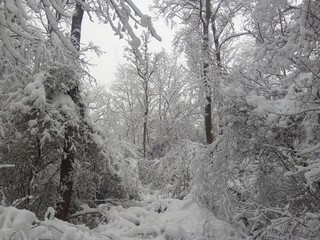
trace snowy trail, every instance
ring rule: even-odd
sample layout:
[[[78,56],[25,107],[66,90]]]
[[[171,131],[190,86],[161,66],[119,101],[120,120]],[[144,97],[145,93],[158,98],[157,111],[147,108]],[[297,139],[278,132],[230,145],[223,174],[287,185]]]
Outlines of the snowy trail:
[[[166,199],[157,200],[150,198],[142,202],[140,206],[135,206],[128,208],[124,208],[120,206],[115,206],[105,211],[102,204],[99,208],[106,220],[106,223],[101,223],[97,228],[90,230],[83,226],[74,225],[57,219],[48,218],[44,221],[37,220],[34,214],[26,210],[20,210],[10,207],[0,207],[0,240],[18,239],[37,240],[110,240],[135,240],[146,239],[169,240],[233,240],[242,239],[231,225],[215,218],[213,214],[206,209],[201,207],[189,196],[189,198],[182,200],[168,198]]]
[[[208,239],[219,240],[231,240],[242,239],[233,228],[228,224],[215,218],[212,213],[206,209],[199,206],[190,197],[185,200],[171,199],[154,200],[150,199],[142,202],[142,207],[133,207],[126,209],[119,207],[114,207],[106,213],[107,220],[109,224],[98,227],[96,231],[111,238],[128,239],[134,239],[183,240],[189,239],[200,240]]]

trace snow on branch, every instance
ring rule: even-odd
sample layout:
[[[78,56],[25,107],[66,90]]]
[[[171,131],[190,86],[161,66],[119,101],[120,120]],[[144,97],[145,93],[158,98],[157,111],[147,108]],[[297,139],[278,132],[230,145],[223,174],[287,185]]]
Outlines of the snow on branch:
[[[32,10],[37,13],[40,13],[40,10],[37,6],[33,1],[34,0],[26,0],[27,3]]]
[[[0,38],[3,43],[5,47],[12,56],[18,60],[23,63],[25,62],[23,58],[19,55],[12,45],[7,34],[7,29],[1,25],[1,21],[0,24]]]
[[[66,13],[64,9],[64,4],[59,0],[49,0],[52,5],[57,12],[62,15],[66,17],[70,17],[70,14]]]
[[[151,17],[147,15],[142,14],[142,13],[131,0],[125,0],[128,4],[133,10],[141,19],[141,25],[149,29],[153,37],[160,41],[162,40],[160,36],[157,33],[153,26],[151,21]]]
[[[16,166],[13,164],[0,164],[0,169],[3,168],[11,168]]]
[[[50,2],[47,0],[43,0],[43,8],[45,12],[49,23],[52,28],[64,45],[70,50],[75,53],[79,53],[78,52],[69,39],[68,40],[60,30],[58,26],[58,24],[55,17],[52,12],[50,8]]]
[[[149,30],[152,36],[161,42],[161,37],[157,33],[155,29],[152,24],[151,17],[142,13],[138,7],[130,0],[122,0],[118,1],[112,0],[107,1],[91,1],[84,7],[85,11],[89,11],[94,12],[99,20],[104,23],[109,23],[111,27],[115,34],[121,39],[126,35],[130,38],[129,43],[133,48],[138,49],[141,43],[141,41],[136,34],[136,30],[140,26]]]

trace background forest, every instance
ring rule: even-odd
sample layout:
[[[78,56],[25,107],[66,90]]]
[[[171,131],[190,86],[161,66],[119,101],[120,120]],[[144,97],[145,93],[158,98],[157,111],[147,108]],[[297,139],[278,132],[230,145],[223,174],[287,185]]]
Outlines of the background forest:
[[[142,13],[131,0],[5,0],[0,3],[0,216],[5,206],[30,210],[40,219],[46,214],[49,207],[56,209],[56,218],[89,225],[94,217],[87,216],[81,220],[70,217],[81,211],[84,204],[94,210],[107,203],[126,206],[140,201],[147,192],[157,191],[161,196],[182,199],[190,196],[218,218],[231,224],[240,234],[242,239],[320,239],[320,48],[320,1],[313,0],[154,0],[153,10],[156,15],[165,17],[169,25],[176,29],[173,53],[150,51],[149,44],[152,38],[161,39],[152,25],[150,17]],[[126,64],[119,65],[115,81],[109,89],[96,83],[90,74],[85,56],[88,51],[100,52],[97,46],[81,44],[81,23],[84,15],[110,26],[119,37],[127,39],[128,45],[125,50]]]

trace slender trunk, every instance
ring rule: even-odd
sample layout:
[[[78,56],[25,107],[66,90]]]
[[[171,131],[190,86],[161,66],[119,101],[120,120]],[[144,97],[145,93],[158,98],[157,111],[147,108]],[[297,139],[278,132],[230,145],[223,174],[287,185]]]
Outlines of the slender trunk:
[[[75,157],[75,138],[77,134],[77,128],[69,124],[66,127],[65,131],[64,144],[63,155],[61,160],[60,175],[60,190],[61,200],[58,204],[57,209],[58,211],[56,217],[62,220],[66,220],[69,211],[70,203],[72,198],[73,186],[73,174],[74,170],[73,168]],[[75,11],[75,13],[72,18],[71,33],[71,41],[78,52],[80,50],[81,30],[81,26],[84,12],[81,5],[77,1]],[[76,86],[67,93],[79,108],[81,118],[85,117],[84,116],[84,107],[81,101],[78,85],[77,82]]]
[[[211,144],[214,141],[212,129],[213,129],[212,124],[212,110],[211,112],[212,104],[212,98],[209,96],[206,97],[207,103],[205,106],[205,126],[206,138],[207,144]]]
[[[147,123],[145,119],[143,127],[143,157],[146,158],[147,152],[147,146],[146,148],[147,142]]]
[[[214,49],[215,47],[214,55],[216,63],[217,71],[216,73],[217,77],[221,78],[222,63],[221,58],[221,48],[218,33],[217,35],[216,22],[216,16],[212,16],[211,19],[212,32],[214,41]],[[220,120],[218,120],[218,132],[220,135],[223,134],[223,127],[220,122]],[[218,98],[217,102],[216,103],[218,108],[219,108],[221,103]],[[221,117],[220,115],[219,119]]]
[[[209,59],[210,59],[209,54],[210,51],[209,46],[209,26],[211,14],[211,5],[210,0],[206,0],[205,19],[202,20],[203,26],[203,41],[202,45],[203,55],[203,68],[202,77],[204,82],[205,94],[206,103],[205,104],[205,117],[204,115],[205,131],[207,144],[211,144],[214,140],[212,122],[212,86],[210,85],[210,81],[209,70],[210,66]],[[199,10],[202,11],[202,9]]]
[[[222,68],[221,55],[221,49],[220,45],[219,38],[217,35],[216,25],[215,22],[215,18],[213,17],[211,18],[212,26],[212,31],[214,40],[215,52],[215,58],[217,63],[217,67],[218,67],[220,71],[221,66]]]
[[[147,156],[147,147],[149,142],[148,133],[148,129],[149,107],[149,81],[155,69],[155,65],[153,63],[153,67],[150,66],[151,60],[150,56],[148,49],[149,37],[151,36],[147,33],[144,33],[143,38],[143,44],[141,48],[142,50],[143,61],[141,61],[140,57],[138,57],[137,53],[134,49],[133,51],[134,57],[134,61],[133,62],[137,70],[137,74],[138,74],[142,81],[144,93],[144,97],[143,102],[144,106],[143,119],[143,153],[143,157],[146,158]]]
[[[144,82],[145,100],[145,106],[144,117],[143,134],[143,157],[146,158],[147,154],[147,144],[148,128],[147,130],[148,124],[149,106],[148,86],[148,82],[146,79]]]
[[[159,94],[159,98],[158,111],[159,116],[160,124],[162,124],[162,93],[161,88],[162,90],[162,85],[160,84]]]

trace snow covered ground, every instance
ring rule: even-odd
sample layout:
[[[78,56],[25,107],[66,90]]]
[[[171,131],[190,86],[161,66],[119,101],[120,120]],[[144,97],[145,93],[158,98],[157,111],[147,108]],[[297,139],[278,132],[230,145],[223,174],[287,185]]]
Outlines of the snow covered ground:
[[[140,206],[131,207],[126,209],[120,206],[115,206],[108,210],[104,210],[103,206],[99,208],[105,218],[106,222],[101,224],[96,228],[90,231],[87,227],[75,225],[52,218],[52,208],[48,211],[44,221],[39,221],[32,212],[24,210],[20,210],[10,207],[0,207],[0,240],[17,239],[40,240],[76,240],[81,239],[85,240],[108,239],[130,240],[139,239],[178,240],[202,240],[206,239],[221,240],[235,240],[242,239],[232,227],[228,224],[215,218],[212,213],[206,209],[201,207],[193,200],[191,194],[186,199],[182,200],[168,198],[157,200],[155,196],[150,196],[143,201]]]

